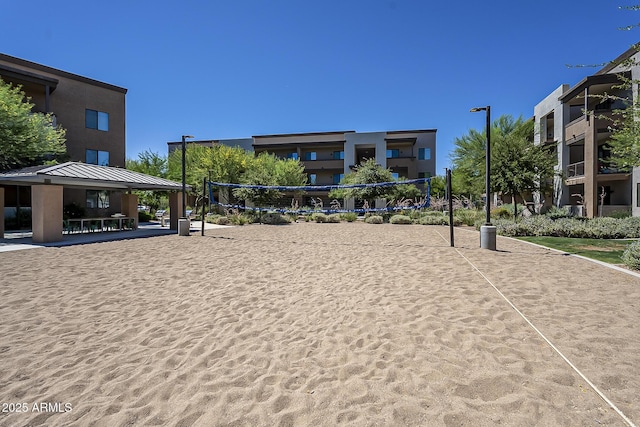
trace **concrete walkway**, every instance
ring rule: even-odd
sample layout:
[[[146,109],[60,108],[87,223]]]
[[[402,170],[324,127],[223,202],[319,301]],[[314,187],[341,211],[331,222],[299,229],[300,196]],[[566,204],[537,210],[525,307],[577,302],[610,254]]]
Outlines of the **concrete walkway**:
[[[163,227],[158,223],[154,222],[140,223],[137,230],[84,233],[70,234],[63,234],[63,241],[47,243],[33,243],[32,238],[32,231],[6,232],[4,238],[0,239],[0,252],[39,248],[40,247],[59,247],[129,239],[152,237],[175,234],[177,234],[177,230],[171,230],[168,226]],[[193,233],[201,231],[201,221],[191,221],[190,231]],[[205,223],[205,230],[216,228],[227,227],[218,225]]]

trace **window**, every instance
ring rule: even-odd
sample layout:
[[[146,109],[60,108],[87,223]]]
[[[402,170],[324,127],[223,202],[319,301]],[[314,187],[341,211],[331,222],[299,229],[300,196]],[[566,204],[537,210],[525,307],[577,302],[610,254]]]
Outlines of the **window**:
[[[419,148],[418,156],[418,160],[430,160],[431,158],[431,152],[430,148]]]
[[[430,172],[419,172],[418,174],[418,178],[430,178],[431,176]]]
[[[86,195],[86,200],[87,208],[96,209],[94,208],[100,209],[104,209],[109,208],[109,192],[105,190],[98,191],[94,190],[87,190]]]
[[[86,152],[86,164],[94,164],[102,166],[109,166],[109,151],[103,151],[87,149]]]
[[[297,160],[298,158],[298,153],[296,152],[291,152],[293,153],[288,153],[286,157],[289,159],[292,159]]]
[[[309,174],[309,181],[310,185],[315,185],[317,180],[317,174]]]
[[[333,159],[336,160],[344,160],[344,151],[334,151],[332,155]]]
[[[394,180],[398,180],[400,177],[399,173],[395,172],[392,172],[392,176]]]
[[[398,158],[399,156],[399,149],[387,149],[386,152],[386,157],[389,158]]]
[[[342,179],[344,178],[344,174],[340,173],[342,174],[334,174],[333,177],[333,184],[339,184]]]
[[[105,112],[98,111],[86,109],[85,112],[85,124],[86,128],[95,129],[102,131],[109,131],[109,114]]]
[[[305,160],[310,161],[315,161],[317,157],[317,153],[315,152],[306,152],[305,155]]]

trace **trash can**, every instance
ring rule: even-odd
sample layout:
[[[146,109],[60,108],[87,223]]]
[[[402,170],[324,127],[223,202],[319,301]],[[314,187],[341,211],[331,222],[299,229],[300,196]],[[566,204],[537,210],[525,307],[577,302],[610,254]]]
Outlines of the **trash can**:
[[[496,227],[494,226],[485,225],[480,227],[480,243],[481,249],[496,250]]]
[[[189,236],[190,234],[190,220],[186,218],[180,218],[178,221],[178,234],[181,236]]]

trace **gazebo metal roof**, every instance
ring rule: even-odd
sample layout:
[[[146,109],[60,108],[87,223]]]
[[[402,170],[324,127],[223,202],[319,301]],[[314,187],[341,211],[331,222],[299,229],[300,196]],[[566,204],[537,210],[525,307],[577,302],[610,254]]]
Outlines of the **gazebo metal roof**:
[[[181,183],[120,168],[96,165],[77,162],[67,162],[62,164],[50,166],[36,166],[0,173],[0,184],[14,185],[51,184],[62,185],[66,187],[99,188],[133,190],[181,191],[182,187]]]

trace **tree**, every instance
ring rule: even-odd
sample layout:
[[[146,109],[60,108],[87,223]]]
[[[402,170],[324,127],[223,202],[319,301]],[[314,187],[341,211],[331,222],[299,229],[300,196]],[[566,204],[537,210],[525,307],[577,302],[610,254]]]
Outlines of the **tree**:
[[[446,191],[446,177],[442,176],[435,176],[431,177],[431,181],[430,190],[432,196],[439,197],[445,197]]]
[[[65,130],[60,127],[53,127],[53,115],[32,112],[33,105],[21,90],[20,86],[13,86],[0,79],[0,170],[6,170],[43,164],[48,161],[55,161],[66,153],[65,138]]]
[[[307,176],[304,171],[304,166],[296,159],[279,159],[275,155],[264,152],[262,152],[249,163],[246,171],[242,175],[240,183],[269,186],[299,186],[306,185],[307,181]],[[250,200],[260,206],[268,206],[274,203],[285,194],[277,189],[256,189],[244,188],[235,188],[233,191],[234,196],[240,199]]]
[[[524,193],[544,189],[545,178],[552,176],[555,156],[543,146],[537,146],[533,144],[534,126],[533,121],[524,121],[521,117],[515,119],[510,115],[503,115],[493,122],[491,129],[491,187],[496,191],[512,196],[514,203],[517,196],[522,197]],[[486,160],[486,133],[471,129],[468,134],[456,139],[454,143],[456,147],[451,156],[453,167],[452,179],[455,184],[455,194],[469,194],[477,197],[484,193]]]
[[[167,158],[157,153],[147,150],[138,154],[137,160],[127,159],[126,162],[126,169],[158,177],[166,178],[167,174]]]
[[[633,87],[640,84],[639,80],[626,77],[621,72],[619,76],[621,83],[614,88],[626,90],[629,96],[615,96],[607,93],[604,97],[613,100],[619,100],[626,104],[626,108],[615,110],[612,124],[610,128],[612,135],[608,144],[611,154],[609,159],[601,159],[609,165],[624,171],[628,171],[635,167],[640,165],[640,95],[633,96]],[[612,61],[611,63],[625,70],[640,66],[636,55],[640,50],[640,42],[630,46],[636,52],[631,56],[617,63]],[[631,5],[627,6],[620,6],[619,9],[630,11],[640,11],[640,5]],[[634,24],[618,29],[628,31],[640,26],[640,24]]]
[[[553,176],[556,160],[554,155],[543,145],[537,145],[533,144],[534,122],[530,120],[521,122],[508,133],[499,137],[498,142],[492,151],[491,168],[492,166],[491,183],[493,190],[511,196],[514,207],[514,219],[517,219],[517,196],[524,200],[524,193],[529,193],[548,190],[545,179]]]
[[[627,109],[619,113],[618,117],[611,127],[613,131],[609,144],[611,155],[609,162],[610,165],[626,172],[636,166],[640,166],[640,102],[636,101]]]
[[[196,144],[187,144],[185,156],[186,174],[186,181],[198,195],[202,192],[202,185],[204,176],[215,182],[239,183],[242,175],[254,157],[252,153],[238,147],[231,147],[224,145],[219,145],[208,147]],[[167,178],[177,181],[182,181],[182,150],[175,150],[168,156],[168,167]],[[222,189],[225,195],[228,196],[227,189]]]
[[[420,190],[412,184],[401,184],[403,185],[354,188],[349,188],[332,190],[329,194],[329,198],[344,199],[354,199],[366,201],[371,205],[377,199],[399,200],[402,199],[413,199],[420,196]],[[392,174],[391,170],[382,167],[376,163],[374,159],[369,159],[356,166],[355,171],[344,176],[340,184],[367,184],[396,181]]]
[[[455,148],[450,155],[452,163],[452,184],[454,194],[467,194],[474,198],[479,198],[484,193],[486,140],[486,133],[471,129],[467,134],[455,139],[454,142]]]
[[[138,155],[138,160],[126,159],[126,168],[133,171],[143,173],[148,175],[166,178],[168,169],[167,158],[151,151],[146,150]],[[162,200],[166,198],[166,192],[152,191],[136,191],[141,204],[148,206],[152,209],[156,210],[166,203]]]

